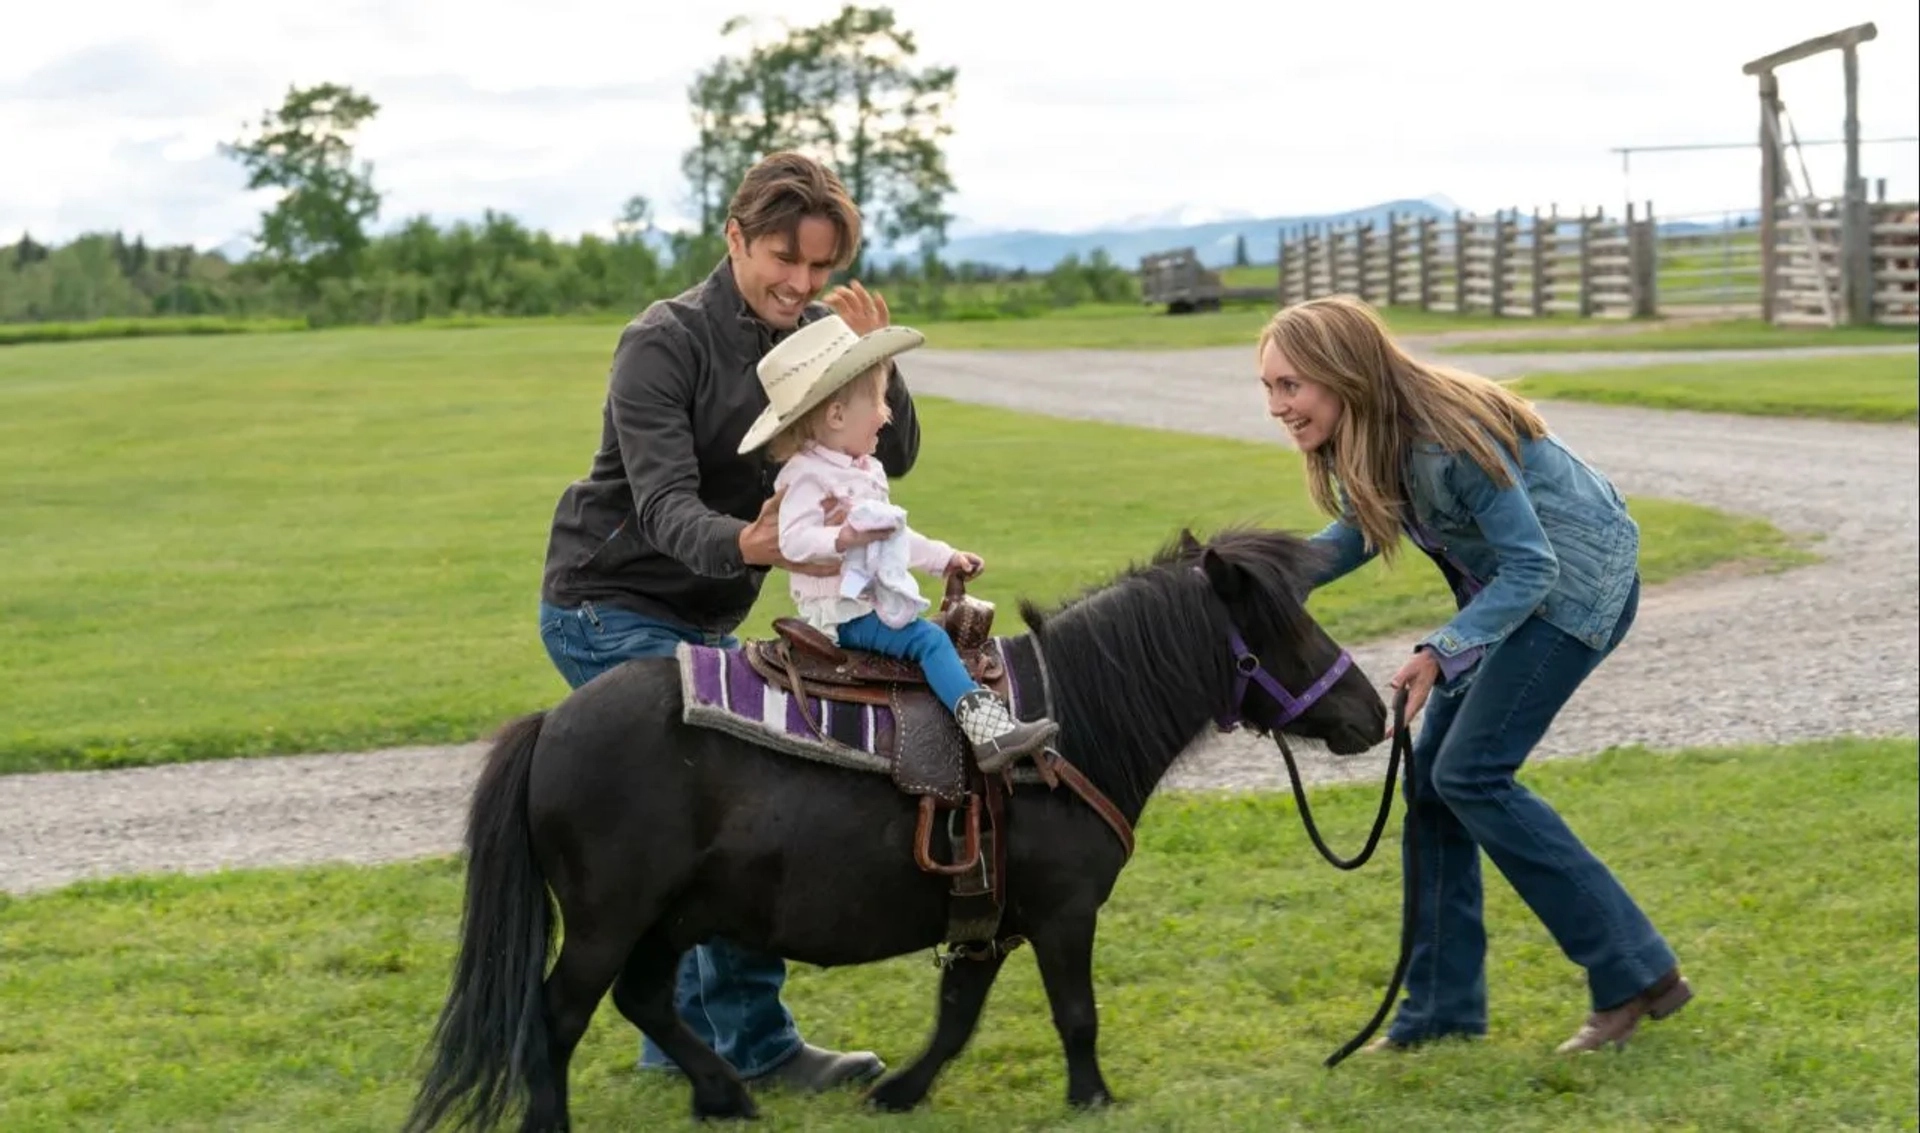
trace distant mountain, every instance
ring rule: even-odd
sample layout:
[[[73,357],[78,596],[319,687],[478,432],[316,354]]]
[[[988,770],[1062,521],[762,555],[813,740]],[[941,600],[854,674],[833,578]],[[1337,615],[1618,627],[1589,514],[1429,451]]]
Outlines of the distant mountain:
[[[1237,238],[1245,236],[1251,262],[1273,262],[1281,231],[1305,224],[1339,224],[1370,220],[1383,222],[1389,212],[1405,216],[1449,217],[1452,213],[1429,200],[1398,199],[1340,213],[1284,216],[1221,216],[1216,210],[1210,219],[1196,221],[1196,207],[1185,206],[1081,232],[1018,230],[977,232],[953,239],[942,249],[941,258],[951,264],[970,262],[1037,271],[1048,270],[1070,254],[1086,258],[1100,248],[1116,263],[1133,269],[1144,255],[1191,245],[1203,263],[1215,268],[1232,265]],[[872,249],[869,260],[882,265],[898,257],[888,249]]]
[[[1071,254],[1084,260],[1101,248],[1114,263],[1132,270],[1146,254],[1192,246],[1203,264],[1217,268],[1232,265],[1238,238],[1245,237],[1250,262],[1273,263],[1280,234],[1304,225],[1337,225],[1366,221],[1383,223],[1390,212],[1403,217],[1450,218],[1455,207],[1446,197],[1436,194],[1420,199],[1397,199],[1336,213],[1260,216],[1189,203],[1113,221],[1085,231],[978,229],[961,223],[940,256],[948,265],[969,262],[1009,269],[1047,271]],[[869,243],[866,260],[877,268],[899,259],[918,259],[912,248],[891,249]],[[235,263],[245,260],[253,251],[250,237],[236,236],[213,248]],[[661,256],[670,256],[672,234],[661,225],[646,231],[642,239]],[[479,223],[478,217],[458,217],[470,223]],[[436,217],[443,226],[453,221]]]

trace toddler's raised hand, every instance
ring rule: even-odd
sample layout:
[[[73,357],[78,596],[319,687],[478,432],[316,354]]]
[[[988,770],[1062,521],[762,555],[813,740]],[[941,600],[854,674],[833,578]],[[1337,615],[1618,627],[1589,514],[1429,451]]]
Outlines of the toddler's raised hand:
[[[866,530],[857,527],[851,523],[843,523],[839,529],[835,541],[836,550],[844,552],[853,548],[883,540],[893,533],[893,528]]]

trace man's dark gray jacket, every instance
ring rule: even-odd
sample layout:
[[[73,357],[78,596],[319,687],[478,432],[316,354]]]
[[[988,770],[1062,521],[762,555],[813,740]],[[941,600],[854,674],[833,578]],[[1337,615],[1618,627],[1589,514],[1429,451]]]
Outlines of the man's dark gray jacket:
[[[750,312],[735,283],[730,262],[723,259],[705,281],[672,299],[655,302],[623,329],[611,366],[601,442],[586,477],[566,487],[555,510],[542,581],[542,598],[553,605],[607,604],[706,633],[733,633],[755,603],[769,568],[743,564],[738,536],[771,496],[778,465],[759,451],[741,456],[734,450],[767,403],[755,364],[786,332],[777,332]],[[906,475],[918,457],[919,428],[911,396],[896,366],[887,393],[893,420],[880,434],[878,456],[890,478]],[[830,312],[816,302],[800,317],[803,324]]]

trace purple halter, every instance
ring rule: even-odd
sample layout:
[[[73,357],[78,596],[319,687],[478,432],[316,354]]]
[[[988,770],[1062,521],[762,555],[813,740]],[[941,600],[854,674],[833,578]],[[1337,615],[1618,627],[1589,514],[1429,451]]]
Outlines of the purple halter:
[[[1344,647],[1330,668],[1298,697],[1293,696],[1269,673],[1249,649],[1237,628],[1228,625],[1228,642],[1235,654],[1236,679],[1228,710],[1216,717],[1216,723],[1222,731],[1233,731],[1242,721],[1239,711],[1249,682],[1255,683],[1281,706],[1282,714],[1269,728],[1275,732],[1307,711],[1351,666],[1353,659]]]

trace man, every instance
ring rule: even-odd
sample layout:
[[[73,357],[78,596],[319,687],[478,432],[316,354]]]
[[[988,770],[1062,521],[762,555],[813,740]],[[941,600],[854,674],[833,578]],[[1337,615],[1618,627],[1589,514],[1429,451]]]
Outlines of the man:
[[[772,566],[805,573],[832,572],[836,564],[794,564],[779,554],[776,468],[760,453],[738,454],[740,440],[767,403],[755,366],[777,341],[831,309],[860,334],[888,323],[886,305],[855,282],[816,304],[831,272],[848,266],[859,248],[862,220],[841,181],[824,166],[799,154],[778,152],[748,171],[731,202],[725,228],[727,255],[704,282],[669,300],[654,303],[623,330],[611,367],[601,441],[587,477],[567,487],[556,508],[543,576],[539,628],[551,659],[573,688],[630,658],[670,656],[679,642],[732,645]],[[717,939],[683,956],[676,995],[680,1015],[694,1031],[748,1079],[765,1076],[810,1090],[869,1080],[885,1069],[872,1052],[838,1053],[804,1043],[780,998],[785,962]],[[886,392],[893,420],[882,433],[877,454],[890,478],[906,475],[917,458],[919,430],[912,398],[895,367]],[[650,1040],[643,1041],[642,1067],[672,1066]]]

